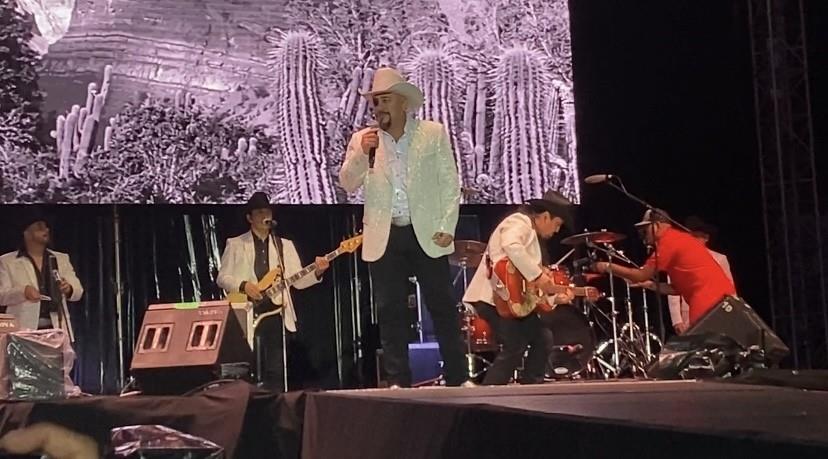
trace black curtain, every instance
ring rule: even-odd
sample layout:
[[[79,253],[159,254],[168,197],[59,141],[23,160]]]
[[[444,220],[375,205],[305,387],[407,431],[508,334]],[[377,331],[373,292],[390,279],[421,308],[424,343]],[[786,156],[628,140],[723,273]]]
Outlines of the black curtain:
[[[49,217],[53,236],[52,249],[68,253],[85,290],[82,300],[69,306],[76,333],[75,348],[78,358],[72,378],[86,393],[116,393],[120,388],[121,374],[128,379],[132,352],[146,308],[149,304],[221,299],[224,294],[215,284],[221,254],[227,240],[248,230],[242,207],[232,205],[42,205],[42,209]],[[372,319],[369,273],[366,263],[349,255],[336,260],[320,285],[293,293],[300,325],[288,344],[289,376],[292,389],[308,388],[373,387],[376,383],[376,350],[378,346],[378,330]],[[275,206],[278,235],[293,240],[304,265],[312,262],[314,257],[333,250],[362,226],[362,207],[351,205],[299,206]],[[457,239],[486,239],[498,222],[513,210],[513,205],[463,206],[457,232]],[[23,206],[0,204],[0,249],[4,252],[18,249],[21,237],[15,221]],[[116,260],[120,262],[123,342],[118,340]],[[124,353],[123,368],[117,363],[121,345]],[[563,249],[553,241],[550,247],[555,254]],[[116,237],[120,250],[116,258]],[[458,300],[463,288],[457,288]]]
[[[42,210],[49,216],[53,249],[68,253],[85,290],[82,300],[69,306],[76,333],[75,348],[78,358],[73,375],[74,381],[87,393],[114,393],[120,389],[119,346],[124,346],[124,374],[127,378],[133,348],[147,305],[159,303],[221,299],[224,293],[214,284],[226,239],[248,231],[241,206],[129,205],[43,205]],[[351,362],[353,358],[350,278],[354,272],[352,255],[336,260],[320,286],[294,293],[300,327],[289,343],[289,372],[292,388],[311,387],[331,388],[358,384]],[[352,221],[361,226],[361,208],[357,206],[277,206],[278,234],[293,240],[304,265],[312,262],[314,257],[333,250],[349,235]],[[2,205],[0,209],[0,250],[6,252],[18,249],[22,237],[14,219],[22,212],[22,206]],[[340,297],[342,323],[343,384],[339,377],[334,316],[334,296]],[[116,299],[116,233],[120,240],[120,253],[123,342],[119,344]],[[360,272],[367,272],[360,261]]]

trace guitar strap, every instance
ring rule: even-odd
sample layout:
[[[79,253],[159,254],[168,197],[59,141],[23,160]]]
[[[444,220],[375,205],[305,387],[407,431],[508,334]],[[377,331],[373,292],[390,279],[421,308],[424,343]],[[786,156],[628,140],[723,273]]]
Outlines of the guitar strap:
[[[498,296],[504,301],[508,301],[510,296],[508,289],[502,280],[497,275],[494,270],[494,266],[487,247],[485,255],[485,260],[487,271],[487,279],[489,280],[493,290],[493,294]]]

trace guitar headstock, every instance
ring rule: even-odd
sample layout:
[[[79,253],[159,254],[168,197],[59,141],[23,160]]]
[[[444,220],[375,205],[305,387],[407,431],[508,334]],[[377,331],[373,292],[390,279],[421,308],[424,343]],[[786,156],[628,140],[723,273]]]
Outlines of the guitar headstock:
[[[339,248],[344,252],[348,253],[352,253],[356,251],[363,242],[363,237],[362,233],[341,242]]]

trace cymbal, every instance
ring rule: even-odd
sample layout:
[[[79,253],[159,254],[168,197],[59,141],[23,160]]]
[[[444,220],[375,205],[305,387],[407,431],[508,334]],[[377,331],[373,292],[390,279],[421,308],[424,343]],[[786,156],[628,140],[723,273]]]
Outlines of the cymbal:
[[[588,242],[597,243],[612,243],[626,239],[625,235],[613,232],[605,231],[600,231],[596,232],[589,232],[573,235],[563,239],[560,243],[571,246],[583,244]]]
[[[482,260],[487,245],[479,241],[467,240],[459,240],[454,242],[455,246],[455,251],[449,257],[449,262],[451,265],[460,267],[465,266],[469,268],[476,268]]]

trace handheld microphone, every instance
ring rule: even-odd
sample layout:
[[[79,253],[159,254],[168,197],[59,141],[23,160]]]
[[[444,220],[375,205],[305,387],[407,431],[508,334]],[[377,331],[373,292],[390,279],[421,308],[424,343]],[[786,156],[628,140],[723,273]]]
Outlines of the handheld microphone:
[[[374,167],[376,151],[376,147],[371,147],[368,152],[368,165],[369,169],[373,169]],[[379,123],[375,120],[373,120],[368,123],[367,127],[372,128],[379,128]]]
[[[595,175],[592,175],[585,178],[585,183],[590,184],[597,184],[605,182],[616,177],[616,176],[609,174],[599,174]]]
[[[267,218],[263,220],[263,223],[267,225],[272,229],[276,228],[278,225],[277,221],[271,218]]]

